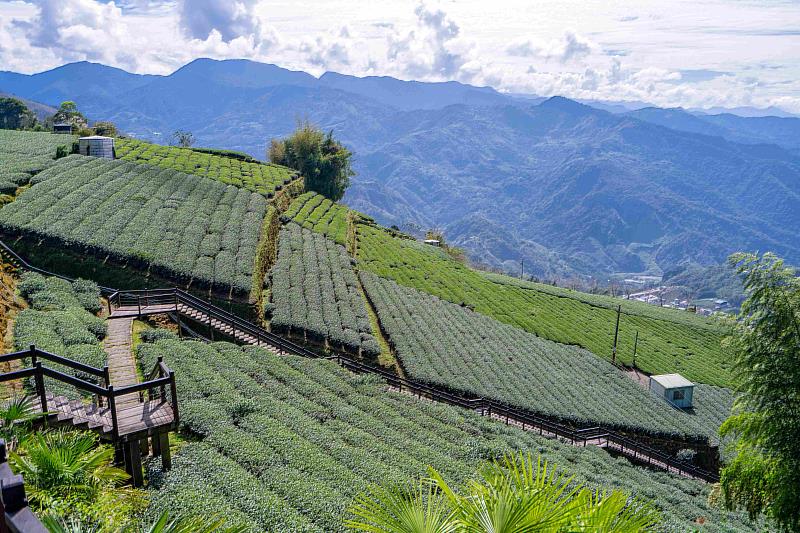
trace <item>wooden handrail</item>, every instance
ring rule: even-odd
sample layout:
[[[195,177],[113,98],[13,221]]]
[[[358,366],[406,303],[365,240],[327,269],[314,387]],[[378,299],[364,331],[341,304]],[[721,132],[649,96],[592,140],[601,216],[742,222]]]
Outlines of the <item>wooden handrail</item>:
[[[160,359],[152,371],[160,377],[137,384],[116,388],[109,383],[108,368],[98,369],[38,349],[33,346],[28,350],[0,356],[0,362],[30,358],[33,366],[0,374],[0,382],[33,377],[35,381],[36,394],[39,400],[43,412],[48,411],[44,377],[48,377],[74,386],[97,396],[99,406],[103,398],[107,399],[109,410],[111,415],[112,429],[114,440],[119,439],[119,428],[118,415],[116,407],[116,398],[125,395],[158,388],[162,390],[160,397],[166,399],[165,393],[166,387],[170,386],[171,398],[170,404],[172,408],[176,425],[178,413],[175,374]],[[90,382],[43,365],[41,359],[51,360],[58,363],[78,363],[73,365],[76,369],[89,371],[102,377],[105,382],[103,386]]]
[[[108,392],[109,395],[116,397],[137,392],[143,391],[162,386],[170,385],[170,377],[165,377],[143,382],[137,384],[124,386],[119,388],[115,388],[112,392]]]
[[[32,367],[8,372],[0,374],[0,382],[3,382],[31,377],[35,374],[35,368]]]
[[[41,366],[41,370],[43,375],[66,383],[100,396],[109,397],[110,394],[108,389],[87,381],[75,377],[45,366]],[[37,363],[37,365],[41,365],[41,363]]]
[[[104,370],[93,367],[80,362],[41,350],[33,346],[27,350],[1,355],[0,356],[0,362],[6,362],[18,360],[26,358],[39,357],[71,368],[77,370],[100,377],[104,377]]]
[[[8,254],[26,270],[42,274],[46,276],[59,278],[71,282],[77,281],[75,279],[59,274],[55,273],[33,266],[22,258],[0,239],[0,250]],[[98,285],[102,294],[109,294],[114,293],[115,289]]]

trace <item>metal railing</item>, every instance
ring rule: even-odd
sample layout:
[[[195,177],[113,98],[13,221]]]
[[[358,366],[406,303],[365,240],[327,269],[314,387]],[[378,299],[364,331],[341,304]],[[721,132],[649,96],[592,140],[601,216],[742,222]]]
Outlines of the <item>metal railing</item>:
[[[560,423],[541,415],[521,410],[494,400],[481,398],[467,398],[439,387],[402,378],[393,373],[356,360],[341,354],[324,358],[336,361],[339,365],[351,371],[379,375],[391,387],[436,401],[469,409],[523,428],[537,430],[543,435],[548,434],[568,441],[572,444],[585,446],[592,443],[604,443],[609,447],[650,465],[708,481],[718,481],[718,475],[639,442],[610,429],[599,426],[579,429]],[[311,358],[324,357],[299,345],[265,330],[259,326],[179,289],[117,291],[109,297],[110,311],[124,307],[139,311],[149,306],[171,305],[176,313],[189,316],[192,310],[204,315],[212,339],[214,331],[229,326],[234,333],[238,332],[250,336],[256,345],[265,344],[275,347],[286,353]]]
[[[178,424],[178,408],[175,375],[160,359],[148,376],[148,380],[137,384],[119,387],[114,387],[110,382],[108,366],[101,369],[30,346],[29,350],[0,355],[0,363],[29,359],[31,366],[0,374],[0,382],[29,378],[33,378],[36,397],[39,401],[42,414],[48,412],[48,398],[44,377],[51,378],[92,394],[94,403],[98,408],[106,406],[109,413],[97,417],[108,423],[115,441],[120,437],[120,428],[118,416],[117,399],[121,396],[138,393],[140,402],[160,399],[168,402],[173,412],[174,424]],[[103,384],[94,383],[44,365],[41,360],[49,361],[85,374],[97,376]],[[169,386],[170,398],[165,393]]]
[[[577,429],[528,412],[517,409],[491,399],[479,398],[468,398],[445,391],[440,388],[400,377],[392,373],[361,362],[342,355],[327,357],[351,371],[374,374],[383,378],[389,386],[401,392],[408,392],[419,397],[476,411],[485,416],[503,421],[508,425],[513,424],[525,430],[538,430],[541,435],[548,434],[568,441],[573,445],[586,446],[590,444],[602,444],[640,462],[669,471],[711,482],[719,481],[719,475],[704,469],[649,446],[645,445],[619,433],[599,426]]]
[[[383,369],[368,365],[341,354],[326,358],[334,360],[341,366],[355,372],[370,373],[382,377],[388,385],[402,391],[407,391],[432,400],[476,411],[485,416],[503,420],[508,424],[513,423],[525,429],[538,429],[541,435],[546,433],[585,447],[588,443],[602,443],[627,455],[656,467],[712,482],[719,482],[719,475],[682,460],[602,426],[576,429],[540,415],[518,409],[493,400],[480,398],[468,398],[437,387],[403,378]],[[171,305],[176,315],[189,316],[191,309],[205,315],[205,321],[197,320],[208,325],[209,337],[213,340],[214,331],[229,325],[236,340],[236,333],[250,336],[256,345],[270,345],[288,354],[312,358],[322,358],[319,354],[266,330],[251,322],[178,288],[162,289],[128,290],[122,291],[101,286],[102,291],[107,295],[109,313],[122,307],[136,308],[139,315],[146,307]],[[0,241],[0,247],[11,255],[27,269],[69,280],[71,279],[32,267]],[[135,391],[125,388],[115,391],[115,396]],[[173,406],[176,423],[178,419],[177,403],[176,399]],[[31,372],[31,368],[16,372]],[[171,384],[174,389],[174,375]]]
[[[3,255],[12,260],[12,264],[16,263],[15,267],[34,272],[50,277],[54,277],[68,281],[73,282],[76,280],[75,279],[39,268],[32,265],[19,256],[17,253],[1,240],[0,241],[0,255]],[[114,292],[115,289],[98,285],[102,294],[106,295]]]

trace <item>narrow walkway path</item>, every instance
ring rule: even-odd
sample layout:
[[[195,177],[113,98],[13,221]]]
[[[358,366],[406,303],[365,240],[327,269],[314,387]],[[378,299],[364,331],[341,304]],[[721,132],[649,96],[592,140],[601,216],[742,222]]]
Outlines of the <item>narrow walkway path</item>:
[[[128,385],[133,385],[139,382],[136,370],[136,363],[132,351],[132,333],[133,317],[123,317],[109,319],[107,336],[104,342],[104,348],[108,355],[109,372],[111,384],[116,388]],[[139,403],[139,396],[137,392],[117,398],[116,402],[119,409],[127,408]]]

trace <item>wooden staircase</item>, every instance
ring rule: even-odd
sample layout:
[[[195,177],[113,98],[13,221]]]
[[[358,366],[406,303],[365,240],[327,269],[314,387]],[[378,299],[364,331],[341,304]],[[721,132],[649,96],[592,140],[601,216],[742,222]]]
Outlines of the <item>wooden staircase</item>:
[[[86,404],[79,400],[72,400],[64,396],[59,396],[46,392],[46,406],[43,410],[41,402],[37,397],[35,401],[35,408],[37,412],[47,412],[46,421],[48,425],[68,425],[80,429],[93,430],[110,439],[113,432],[113,424],[109,407],[101,407],[94,404]]]
[[[150,449],[148,440],[152,440],[154,455],[160,455],[165,470],[171,466],[168,433],[177,429],[179,419],[175,375],[160,358],[144,382],[118,387],[110,383],[108,366],[100,369],[32,347],[28,350],[0,355],[0,362],[20,361],[31,366],[0,374],[0,382],[32,379],[35,392],[34,409],[45,414],[39,422],[51,426],[65,426],[96,432],[102,440],[112,443],[117,450],[119,459],[123,460],[135,487],[143,484],[141,461],[142,449]],[[71,385],[81,392],[85,399],[72,399],[46,390],[47,382],[44,377]],[[45,365],[42,361],[54,363],[96,378],[97,384]]]
[[[166,289],[118,291],[108,295],[108,314],[111,319],[145,316],[159,314],[173,314],[181,330],[181,320],[189,320],[198,326],[202,335],[212,341],[219,337],[231,339],[238,343],[262,347],[278,355],[293,354],[317,358],[317,354],[288,341],[232,313],[223,310],[185,291],[177,289]]]

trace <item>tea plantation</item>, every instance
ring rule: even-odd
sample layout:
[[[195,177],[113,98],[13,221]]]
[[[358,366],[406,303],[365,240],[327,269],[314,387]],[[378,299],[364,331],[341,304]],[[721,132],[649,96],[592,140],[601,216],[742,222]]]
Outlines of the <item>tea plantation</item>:
[[[116,157],[126,161],[148,164],[214,179],[228,185],[234,185],[270,197],[298,177],[296,171],[282,166],[249,160],[236,153],[229,152],[226,156],[224,151],[202,151],[194,149],[159,145],[133,139],[117,139],[115,143]]]
[[[623,429],[634,428],[656,433],[716,435],[720,417],[729,413],[730,405],[721,413],[712,412],[718,406],[712,401],[704,409],[705,419],[676,410],[641,387],[612,365],[581,348],[557,344],[433,296],[363,272],[361,279],[383,327],[408,374],[415,379],[479,397],[496,399],[514,406],[556,417],[578,424],[602,424]]]
[[[106,364],[106,354],[100,344],[106,333],[106,322],[95,315],[100,309],[100,292],[96,284],[81,279],[72,283],[53,277],[47,278],[35,273],[25,273],[17,285],[20,294],[30,305],[15,317],[13,331],[15,351],[27,350],[31,346],[99,368]],[[85,394],[70,385],[45,377],[45,383],[48,391],[74,398],[78,398]],[[81,373],[54,363],[48,363],[51,367],[84,380],[96,382],[96,376]]]
[[[474,474],[479,461],[513,450],[531,450],[594,487],[623,488],[651,501],[663,512],[663,531],[691,531],[699,518],[705,522],[704,531],[747,530],[754,529],[738,516],[721,512],[707,503],[708,484],[637,468],[596,448],[576,448],[514,429],[465,411],[391,392],[372,377],[348,373],[331,362],[291,357],[278,357],[257,348],[241,348],[221,343],[205,344],[192,341],[163,340],[141,345],[138,351],[144,368],[149,368],[160,355],[177,374],[184,431],[194,437],[179,449],[170,473],[150,472],[152,501],[147,514],[152,519],[164,508],[175,512],[222,508],[233,523],[248,525],[251,531],[342,531],[348,503],[370,483],[402,483],[424,473],[428,464],[440,470],[447,479],[458,484]]]
[[[599,305],[582,295],[546,292],[533,286],[522,287],[509,283],[498,283],[452,259],[440,249],[427,246],[415,241],[393,237],[386,231],[373,225],[358,224],[358,257],[361,268],[409,287],[421,290],[540,336],[560,343],[581,346],[604,358],[610,358],[613,344],[616,312],[610,305]],[[685,312],[647,311],[638,306],[626,305],[621,319],[617,359],[627,364],[632,364],[635,332],[640,332],[636,361],[637,368],[653,374],[678,372],[693,381],[723,386],[731,386],[730,364],[722,350],[723,329],[700,317],[694,317]]]
[[[373,335],[364,300],[358,288],[358,282],[351,259],[343,247],[294,223],[289,223],[280,231],[277,263],[271,272],[272,286],[272,311],[271,326],[273,331],[284,333],[291,332],[304,334],[319,343],[327,342],[334,347],[352,353],[375,358],[381,351]]]
[[[6,130],[0,129],[0,195],[13,193],[19,185],[27,184],[32,174],[40,171],[54,164],[58,147],[71,145],[76,137],[68,135],[57,135],[46,133]]]
[[[305,228],[323,234],[341,245],[345,245],[347,236],[347,222],[346,217],[348,210],[345,206],[335,203],[321,195],[314,192],[308,192],[301,195],[293,201],[284,215],[284,220],[291,220],[301,225]]]
[[[32,179],[33,186],[0,210],[0,230],[8,233],[55,240],[63,245],[84,250],[102,258],[108,255],[121,262],[136,261],[167,276],[230,288],[239,293],[246,293],[251,289],[256,251],[267,203],[263,196],[209,179],[202,179],[168,169],[74,155],[62,159]]]

